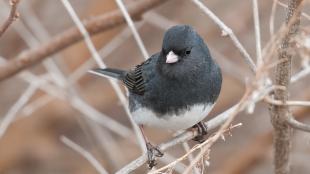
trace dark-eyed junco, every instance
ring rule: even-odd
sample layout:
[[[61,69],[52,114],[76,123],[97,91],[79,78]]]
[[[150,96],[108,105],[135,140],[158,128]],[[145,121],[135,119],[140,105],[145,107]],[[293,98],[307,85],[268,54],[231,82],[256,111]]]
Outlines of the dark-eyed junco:
[[[112,77],[122,81],[129,91],[129,108],[136,123],[142,128],[143,125],[172,130],[181,130],[196,126],[201,134],[195,140],[201,140],[206,130],[201,121],[206,117],[213,107],[219,95],[221,89],[222,79],[221,71],[218,65],[213,61],[207,46],[197,32],[191,26],[185,25],[178,25],[171,28],[165,33],[161,51],[153,55],[147,60],[130,71],[126,71],[108,68],[104,69],[96,69],[92,72],[100,75]],[[163,154],[145,138],[147,147],[149,154],[149,167],[155,165],[154,160],[154,156],[162,156]]]

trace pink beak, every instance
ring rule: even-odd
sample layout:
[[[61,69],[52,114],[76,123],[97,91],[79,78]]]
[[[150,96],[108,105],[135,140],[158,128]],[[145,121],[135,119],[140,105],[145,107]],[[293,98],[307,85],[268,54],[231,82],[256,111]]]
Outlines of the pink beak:
[[[166,63],[170,63],[168,64],[173,63],[174,63],[178,61],[178,56],[172,51],[171,51],[167,54],[166,59]]]

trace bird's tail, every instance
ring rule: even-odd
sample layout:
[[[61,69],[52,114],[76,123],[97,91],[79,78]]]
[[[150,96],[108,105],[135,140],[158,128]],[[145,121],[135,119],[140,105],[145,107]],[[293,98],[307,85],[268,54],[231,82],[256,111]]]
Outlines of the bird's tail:
[[[110,68],[108,68],[100,69],[102,68],[98,68],[90,71],[88,72],[101,76],[108,78],[110,77],[111,79],[111,77],[116,79],[121,80],[125,77],[126,73],[126,71]]]

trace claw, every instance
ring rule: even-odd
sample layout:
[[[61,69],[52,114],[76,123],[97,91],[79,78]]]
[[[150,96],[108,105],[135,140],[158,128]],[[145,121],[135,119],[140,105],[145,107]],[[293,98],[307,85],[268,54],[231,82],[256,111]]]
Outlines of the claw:
[[[198,132],[198,135],[192,139],[195,141],[199,141],[197,142],[201,143],[205,141],[204,136],[207,135],[207,128],[205,124],[201,122],[198,123],[191,128],[196,128]]]
[[[155,160],[155,157],[162,157],[164,154],[157,148],[159,147],[154,146],[150,143],[146,143],[147,151],[148,159],[148,163],[147,161],[149,168],[150,169],[151,169],[158,164],[156,162]]]

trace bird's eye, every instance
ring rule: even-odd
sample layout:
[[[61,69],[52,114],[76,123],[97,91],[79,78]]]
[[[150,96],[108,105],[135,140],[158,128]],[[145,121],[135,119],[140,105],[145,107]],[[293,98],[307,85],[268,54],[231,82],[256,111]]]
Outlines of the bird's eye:
[[[191,52],[191,50],[187,50],[185,51],[186,55],[189,55]]]

